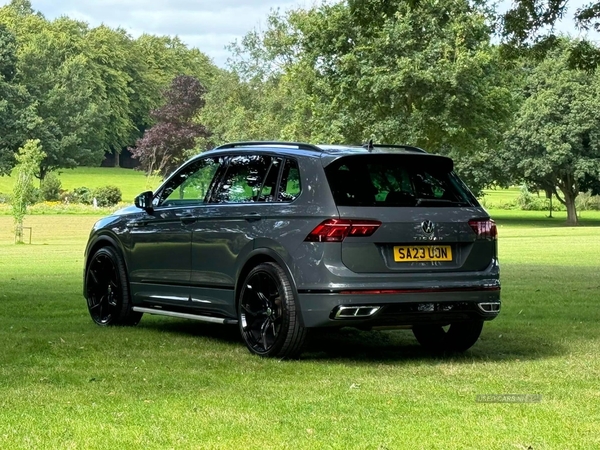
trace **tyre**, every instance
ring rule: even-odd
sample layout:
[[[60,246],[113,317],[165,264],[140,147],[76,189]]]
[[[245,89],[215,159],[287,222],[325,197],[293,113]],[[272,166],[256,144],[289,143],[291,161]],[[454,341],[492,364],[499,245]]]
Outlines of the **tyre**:
[[[137,325],[142,317],[142,313],[132,311],[127,276],[124,263],[121,257],[113,247],[101,247],[91,258],[86,270],[86,294],[88,309],[91,317],[96,324],[103,326],[117,325],[124,326],[130,326]]]
[[[413,333],[419,343],[426,349],[432,351],[438,351],[461,352],[465,351],[474,345],[480,336],[483,326],[483,321],[471,321],[467,322],[459,322],[451,324],[447,330],[440,326],[414,326]]]
[[[298,357],[302,350],[306,340],[307,330],[301,325],[297,310],[297,302],[288,277],[282,268],[275,263],[268,262],[260,264],[251,270],[245,278],[238,302],[238,316],[241,335],[251,353],[266,357],[287,358],[293,358]]]

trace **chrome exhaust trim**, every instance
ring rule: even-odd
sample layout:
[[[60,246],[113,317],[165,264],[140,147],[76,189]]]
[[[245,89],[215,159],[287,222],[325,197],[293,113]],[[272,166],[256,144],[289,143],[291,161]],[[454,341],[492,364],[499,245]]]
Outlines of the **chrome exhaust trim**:
[[[334,319],[344,319],[365,318],[373,316],[377,312],[381,309],[381,306],[339,306],[334,316]]]
[[[154,309],[134,306],[132,309],[133,311],[151,314],[167,316],[171,317],[189,319],[204,322],[210,323],[227,324],[236,324],[239,322],[234,319],[228,319],[209,316],[205,316],[186,313],[181,313],[177,312]]]
[[[500,311],[501,303],[499,302],[479,302],[481,303],[477,303],[478,308],[483,312],[486,313],[497,313]]]

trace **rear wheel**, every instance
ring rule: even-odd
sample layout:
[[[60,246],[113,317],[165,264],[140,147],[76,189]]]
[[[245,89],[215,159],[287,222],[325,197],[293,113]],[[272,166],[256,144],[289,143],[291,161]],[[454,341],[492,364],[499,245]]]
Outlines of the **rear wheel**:
[[[281,267],[274,263],[267,262],[258,265],[249,272],[244,281],[238,304],[238,315],[241,334],[250,352],[261,356],[283,358],[293,358],[299,356],[306,340],[307,330],[301,325],[296,308],[296,299],[288,277]]]
[[[465,351],[474,345],[478,339],[481,333],[483,325],[483,321],[472,321],[468,322],[459,322],[451,324],[447,329],[441,326],[434,325],[416,326],[413,329],[413,334],[421,345],[425,348],[432,351],[443,351],[460,352]]]
[[[86,294],[88,309],[91,317],[96,324],[103,326],[115,325],[128,326],[137,325],[142,317],[142,313],[132,311],[129,293],[129,289],[125,267],[121,257],[112,247],[103,247],[96,251],[90,261],[86,270]]]

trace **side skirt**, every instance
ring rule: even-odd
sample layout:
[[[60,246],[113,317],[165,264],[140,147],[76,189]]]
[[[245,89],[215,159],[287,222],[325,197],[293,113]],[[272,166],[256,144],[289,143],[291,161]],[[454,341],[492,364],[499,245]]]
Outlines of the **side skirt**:
[[[151,314],[194,320],[203,322],[223,324],[227,325],[228,324],[234,325],[238,323],[238,320],[234,319],[220,318],[216,317],[199,315],[195,314],[175,312],[166,310],[161,310],[157,309],[134,306],[133,311]]]

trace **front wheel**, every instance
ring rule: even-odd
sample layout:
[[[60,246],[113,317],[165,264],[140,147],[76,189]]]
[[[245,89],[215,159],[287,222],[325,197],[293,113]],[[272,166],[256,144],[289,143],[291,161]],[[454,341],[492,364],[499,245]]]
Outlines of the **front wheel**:
[[[296,299],[287,275],[281,267],[274,263],[268,262],[258,265],[249,272],[243,283],[238,304],[238,317],[241,334],[250,352],[264,357],[293,358],[299,356],[306,340],[307,330],[301,325],[296,308]]]
[[[436,325],[414,326],[413,333],[421,346],[430,351],[438,351],[461,352],[465,351],[474,345],[479,338],[483,327],[483,321],[471,321],[467,322],[459,322],[451,324],[447,329],[441,326]]]
[[[91,317],[96,324],[103,326],[115,325],[128,326],[136,325],[142,317],[142,313],[132,311],[125,265],[119,254],[111,247],[102,247],[94,253],[88,264],[86,271],[86,294],[88,309]]]

